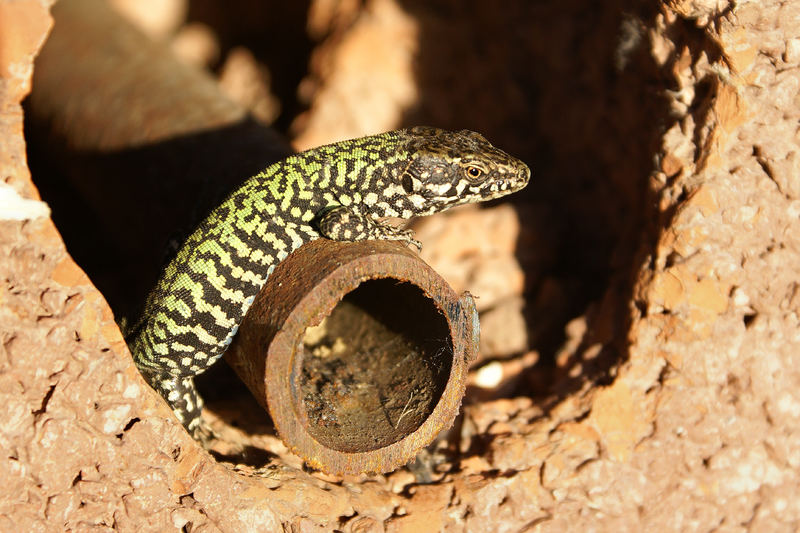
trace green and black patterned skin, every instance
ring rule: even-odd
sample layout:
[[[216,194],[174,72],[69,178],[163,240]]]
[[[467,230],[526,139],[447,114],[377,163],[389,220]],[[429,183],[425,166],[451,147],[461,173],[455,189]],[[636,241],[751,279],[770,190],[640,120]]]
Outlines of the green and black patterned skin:
[[[136,363],[148,382],[165,398],[187,430],[198,430],[202,403],[192,379],[215,363],[229,346],[246,311],[276,266],[303,243],[322,237],[342,241],[373,239],[396,240],[420,246],[409,230],[400,230],[378,220],[384,217],[408,218],[439,212],[456,205],[493,199],[519,190],[529,182],[530,170],[525,164],[494,147],[481,135],[466,130],[451,132],[421,126],[327,145],[288,157],[247,180],[207,216],[182,245],[147,298],[142,314],[125,333]]]

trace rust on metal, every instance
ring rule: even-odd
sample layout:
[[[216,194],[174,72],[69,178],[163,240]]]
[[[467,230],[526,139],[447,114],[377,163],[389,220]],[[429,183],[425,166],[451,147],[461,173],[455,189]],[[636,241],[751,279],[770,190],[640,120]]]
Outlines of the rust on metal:
[[[441,277],[413,252],[396,243],[368,241],[353,244],[318,240],[301,247],[277,267],[251,308],[225,358],[269,413],[286,445],[313,467],[335,474],[389,471],[409,461],[442,430],[452,425],[464,392],[468,363],[477,351],[477,315],[470,295],[458,296]]]

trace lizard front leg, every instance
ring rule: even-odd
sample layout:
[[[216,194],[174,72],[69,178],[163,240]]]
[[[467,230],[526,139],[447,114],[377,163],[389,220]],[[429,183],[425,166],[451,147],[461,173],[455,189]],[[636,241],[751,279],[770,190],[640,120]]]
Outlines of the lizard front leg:
[[[399,229],[386,223],[380,223],[369,217],[360,214],[349,207],[340,205],[331,208],[322,213],[317,220],[317,229],[322,236],[332,240],[352,242],[371,239],[378,240],[394,240],[414,245],[420,251],[422,247],[421,243],[413,238],[413,230]]]

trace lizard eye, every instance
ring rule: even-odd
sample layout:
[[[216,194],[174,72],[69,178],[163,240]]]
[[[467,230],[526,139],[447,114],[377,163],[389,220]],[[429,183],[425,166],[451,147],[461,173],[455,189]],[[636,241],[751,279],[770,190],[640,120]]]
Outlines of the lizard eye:
[[[468,177],[474,180],[479,178],[483,175],[483,170],[475,166],[469,166],[466,168],[466,172],[468,176]]]

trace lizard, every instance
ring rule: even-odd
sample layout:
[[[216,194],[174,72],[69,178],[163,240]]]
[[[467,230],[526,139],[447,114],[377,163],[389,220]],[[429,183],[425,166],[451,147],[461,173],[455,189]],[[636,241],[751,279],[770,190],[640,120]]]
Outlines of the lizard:
[[[302,244],[320,238],[347,241],[378,239],[399,241],[422,250],[412,231],[393,226],[382,219],[390,217],[404,219],[432,214],[462,204],[491,200],[525,188],[530,178],[529,166],[492,145],[484,136],[468,130],[452,131],[420,126],[329,144],[289,156],[246,180],[204,218],[165,266],[136,319],[128,322],[124,333],[137,367],[151,387],[161,394],[185,428],[196,436],[201,430],[202,399],[194,385],[194,378],[215,363],[230,345],[247,310],[276,266]]]

